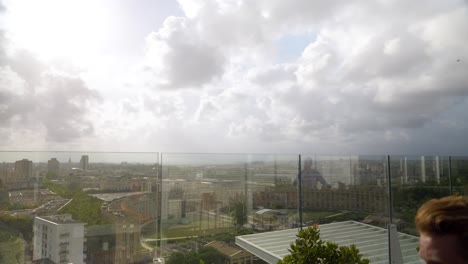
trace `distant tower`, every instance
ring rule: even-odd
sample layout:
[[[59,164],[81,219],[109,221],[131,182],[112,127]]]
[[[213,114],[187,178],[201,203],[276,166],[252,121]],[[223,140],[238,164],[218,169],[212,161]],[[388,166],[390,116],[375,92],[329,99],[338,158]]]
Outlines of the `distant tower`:
[[[53,158],[48,161],[48,175],[53,177],[57,177],[59,175],[60,167],[60,162],[55,158]]]
[[[32,161],[25,159],[14,162],[16,163],[15,164],[15,176],[17,179],[19,178],[27,180],[31,178],[32,178],[33,174],[32,170],[33,164],[32,166]]]
[[[424,184],[426,181],[426,167],[425,156],[421,156],[421,180]]]
[[[89,162],[89,158],[88,155],[82,155],[80,161],[80,168],[85,171],[89,170],[88,169]]]

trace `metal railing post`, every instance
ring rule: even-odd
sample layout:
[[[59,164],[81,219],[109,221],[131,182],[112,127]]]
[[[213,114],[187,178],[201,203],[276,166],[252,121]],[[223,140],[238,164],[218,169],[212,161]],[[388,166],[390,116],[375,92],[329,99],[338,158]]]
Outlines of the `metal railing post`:
[[[390,157],[390,155],[387,155],[386,161],[386,165],[387,169],[386,171],[388,192],[388,206],[389,218],[390,222],[387,229],[388,235],[388,249],[389,263],[392,263],[392,241],[390,229],[393,225],[393,215],[392,200],[391,179]]]
[[[298,202],[299,218],[299,222],[300,230],[302,230],[303,221],[302,214],[302,178],[301,159],[301,155],[299,155],[298,158],[298,177],[297,181],[298,197]]]
[[[448,173],[449,179],[449,191],[450,195],[453,195],[452,178],[452,163],[451,156],[448,157],[449,169]]]

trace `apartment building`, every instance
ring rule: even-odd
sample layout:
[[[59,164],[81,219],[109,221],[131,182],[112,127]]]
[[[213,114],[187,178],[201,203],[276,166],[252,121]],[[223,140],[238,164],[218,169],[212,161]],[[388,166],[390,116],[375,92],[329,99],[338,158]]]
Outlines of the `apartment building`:
[[[77,221],[72,219],[71,215],[65,214],[63,215],[46,216],[36,217],[35,216],[33,230],[33,260],[47,259],[57,264],[68,263],[81,264],[85,263],[85,255],[84,251],[85,247],[85,227],[86,223]]]
[[[23,159],[15,162],[15,176],[17,179],[17,180],[21,179],[24,180],[28,180],[32,178],[33,174],[33,162],[27,159]]]

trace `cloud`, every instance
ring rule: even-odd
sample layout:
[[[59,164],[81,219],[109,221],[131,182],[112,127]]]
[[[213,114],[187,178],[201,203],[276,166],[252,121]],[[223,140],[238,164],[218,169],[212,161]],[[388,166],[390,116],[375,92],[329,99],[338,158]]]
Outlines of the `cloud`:
[[[10,121],[14,119],[19,120],[29,120],[28,116],[35,111],[35,107],[34,96],[28,88],[26,83],[16,72],[12,71],[10,67],[6,66],[0,68],[0,120],[2,124],[6,125],[10,124]]]
[[[350,1],[262,0],[256,1],[178,0],[185,16],[166,18],[164,25],[148,35],[139,73],[132,77],[127,87],[120,87],[119,95],[109,92],[100,106],[98,90],[119,85],[116,80],[95,82],[100,85],[90,88],[85,74],[56,72],[26,51],[7,54],[0,48],[0,103],[0,117],[4,124],[22,131],[43,128],[43,135],[48,141],[64,142],[95,137],[113,148],[112,139],[128,143],[133,148],[139,146],[145,150],[194,151],[291,152],[374,153],[434,151],[438,149],[460,151],[468,146],[462,135],[467,128],[465,114],[467,108],[468,36],[468,8],[466,2],[461,0],[415,2],[399,1]],[[285,64],[278,52],[288,52],[292,55]],[[301,44],[283,48],[277,45],[296,42]]]
[[[385,30],[387,27],[357,25],[349,21],[348,26],[341,24],[323,29],[319,34],[316,41],[307,47],[300,60],[297,74],[299,85],[310,96],[305,96],[310,102],[309,111],[317,110],[333,117],[336,125],[345,134],[352,123],[360,124],[359,132],[368,129],[384,131],[388,129],[421,127],[436,118],[438,114],[449,109],[460,100],[459,96],[466,97],[468,90],[466,86],[466,77],[461,75],[461,71],[467,71],[467,64],[460,64],[455,53],[467,49],[460,44],[467,40],[463,33],[468,31],[460,28],[457,23],[466,24],[468,16],[464,16],[464,22],[456,14],[466,12],[466,7],[448,11],[444,14],[433,13],[423,21],[410,21],[403,26]],[[434,16],[436,20],[451,17],[451,23],[436,23],[441,31],[447,31],[457,35],[456,49],[446,45],[444,55],[433,51],[432,46],[439,40],[436,34],[429,38],[424,37],[426,31],[433,24]],[[421,31],[409,29],[414,25],[421,27]],[[358,28],[368,32],[364,38]],[[359,39],[354,44],[352,39]],[[298,112],[305,113],[305,108]],[[365,30],[369,26],[373,30]],[[294,107],[292,102],[289,107]]]
[[[297,69],[295,65],[283,64],[277,64],[270,67],[254,68],[247,74],[247,78],[249,78],[252,82],[264,87],[280,85],[285,85],[297,82],[295,72]]]
[[[186,18],[182,18],[170,17],[164,22],[164,26],[157,32],[151,34],[147,39],[148,47],[146,63],[146,69],[152,73],[156,81],[156,86],[163,88],[197,88],[223,73],[224,59],[221,53],[216,46],[212,46],[195,34],[196,28],[192,27]]]
[[[144,110],[151,112],[155,117],[165,120],[170,120],[179,119],[183,118],[184,108],[184,103],[183,99],[178,96],[174,95],[167,95],[153,96],[149,95],[144,97]]]
[[[93,103],[100,99],[99,95],[94,91],[89,89],[84,82],[80,78],[63,75],[53,74],[49,74],[44,77],[43,83],[44,91],[38,93],[36,101],[40,102],[39,117],[47,131],[47,139],[51,141],[62,142],[70,141],[88,136],[93,135],[94,131],[93,124],[87,117],[88,110],[93,106]]]
[[[216,118],[217,114],[220,110],[219,106],[216,105],[216,104],[209,100],[203,100],[200,104],[198,109],[195,115],[195,120],[198,122],[203,121],[212,120]]]
[[[7,58],[6,55],[6,43],[7,39],[6,38],[5,33],[1,28],[0,31],[0,66],[4,66],[6,63]]]
[[[14,50],[7,55],[5,46],[11,44],[8,39],[3,37],[0,48],[0,54],[4,55],[0,69],[0,133],[9,134],[0,144],[8,145],[7,139],[13,140],[21,135],[32,138],[36,134],[38,142],[67,142],[93,135],[94,131],[92,123],[89,119],[88,112],[100,98],[97,92],[88,88],[84,81],[79,77],[58,72],[52,67],[43,63],[31,53],[25,50]]]
[[[213,122],[229,124],[229,136],[252,136],[256,138],[273,139],[283,138],[308,144],[328,143],[334,140],[345,144],[358,145],[368,138],[384,142],[416,139],[423,128],[443,126],[442,117],[455,121],[465,118],[461,115],[447,116],[442,115],[465,101],[468,91],[464,74],[468,69],[466,50],[468,17],[466,3],[459,1],[450,1],[444,4],[433,1],[408,13],[406,3],[399,1],[380,2],[376,3],[366,2],[347,4],[339,1],[323,4],[300,1],[296,3],[272,1],[253,4],[249,2],[221,3],[214,1],[181,1],[183,8],[188,11],[190,6],[197,5],[189,15],[188,23],[197,23],[197,33],[218,45],[225,44],[225,54],[229,65],[225,67],[224,79],[236,76],[231,84],[224,86],[226,91],[240,89],[247,98],[257,98],[249,105],[240,104],[234,97],[216,96],[200,104],[197,115]],[[316,37],[303,52],[297,61],[286,64],[265,64],[266,60],[253,61],[232,54],[235,48],[240,54],[247,49],[251,56],[267,55],[253,52],[253,46],[262,46],[268,49],[269,41],[286,32],[285,28],[315,31]],[[243,14],[253,27],[239,28],[234,25]],[[250,31],[255,37],[255,45],[250,42]],[[255,6],[248,11],[243,9],[248,5]],[[275,137],[267,136],[271,131],[275,131]],[[222,33],[233,32],[228,37]]]
[[[39,85],[42,77],[41,76],[46,69],[46,66],[30,52],[26,50],[20,50],[16,52],[9,58],[8,63],[9,67],[15,72],[24,80],[26,80],[29,86],[32,87]]]
[[[0,134],[7,135],[0,140],[0,146],[9,146],[13,149],[18,148],[17,141],[32,143],[30,147],[43,145],[43,143],[62,143],[74,141],[94,135],[94,127],[89,115],[90,110],[95,106],[94,104],[100,97],[97,91],[89,89],[84,81],[76,72],[66,73],[65,68],[41,61],[36,55],[29,51],[18,47],[7,35],[8,28],[0,30]],[[0,12],[8,11],[0,1]]]
[[[170,17],[165,20],[163,27],[149,35],[147,39],[147,51],[144,65],[151,83],[158,87],[167,88],[201,88],[206,84],[216,80],[224,75],[228,65],[249,66],[253,63],[264,60],[273,53],[270,43],[285,33],[289,33],[292,27],[297,27],[303,30],[304,20],[311,21],[319,21],[318,17],[309,20],[310,14],[302,10],[299,14],[300,20],[293,13],[302,8],[309,11],[313,10],[313,14],[321,14],[330,12],[335,4],[338,5],[339,1],[333,1],[331,5],[315,4],[306,4],[302,1],[286,6],[280,1],[271,2],[265,1],[219,1],[209,0],[203,1],[181,0],[179,2],[187,17]]]

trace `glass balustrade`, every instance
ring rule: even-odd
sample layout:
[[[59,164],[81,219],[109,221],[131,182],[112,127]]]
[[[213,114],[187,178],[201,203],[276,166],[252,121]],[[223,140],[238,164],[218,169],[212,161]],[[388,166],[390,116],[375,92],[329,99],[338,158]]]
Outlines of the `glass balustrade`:
[[[309,154],[288,155],[274,154],[184,153],[40,152],[0,152],[0,255],[5,263],[18,260],[22,263],[30,263],[34,260],[47,259],[59,263],[64,259],[78,263],[152,263],[163,258],[167,260],[173,255],[201,252],[209,245],[221,252],[228,249],[245,252],[230,261],[261,261],[260,257],[244,250],[235,243],[235,237],[259,234],[272,234],[297,230],[315,224],[322,228],[324,238],[344,245],[355,244],[372,263],[388,263],[392,246],[388,242],[388,224],[395,226],[404,263],[418,263],[417,250],[418,235],[414,225],[414,216],[419,206],[429,199],[457,193],[465,196],[468,189],[468,158],[443,156],[363,156],[332,156]],[[280,250],[287,255],[287,245]]]

